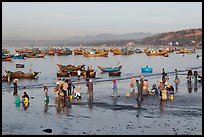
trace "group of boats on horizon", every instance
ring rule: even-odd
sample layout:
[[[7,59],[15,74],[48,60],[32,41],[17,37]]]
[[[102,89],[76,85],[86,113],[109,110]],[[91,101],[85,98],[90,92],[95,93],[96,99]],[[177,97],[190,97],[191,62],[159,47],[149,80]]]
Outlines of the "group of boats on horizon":
[[[186,54],[195,53],[195,49],[183,48],[176,48],[178,47],[173,48],[168,47],[166,48],[156,47],[150,48],[152,47],[148,47],[143,50],[135,47],[136,48],[131,47],[111,48],[85,48],[81,47],[77,49],[71,50],[67,47],[63,48],[55,48],[51,47],[53,48],[43,49],[36,48],[28,49],[30,48],[15,49],[16,54],[11,55],[10,53],[11,52],[6,49],[2,49],[2,61],[11,61],[14,59],[36,58],[43,58],[47,55],[52,56],[58,55],[57,56],[77,55],[82,55],[85,57],[108,57],[108,53],[112,51],[113,55],[130,55],[136,53],[144,53],[148,56],[161,56],[168,57],[170,53],[176,52],[174,53],[179,54]],[[197,55],[197,58],[200,58],[201,56],[202,55]]]

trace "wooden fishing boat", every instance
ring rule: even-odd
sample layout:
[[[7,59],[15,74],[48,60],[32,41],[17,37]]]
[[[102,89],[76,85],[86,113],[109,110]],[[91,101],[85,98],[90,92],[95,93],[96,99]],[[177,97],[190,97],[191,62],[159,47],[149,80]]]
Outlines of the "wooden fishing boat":
[[[108,52],[100,52],[102,53],[91,54],[87,53],[83,53],[83,56],[86,57],[108,57]]]
[[[184,53],[182,54],[187,53],[195,53],[195,50],[189,49],[187,49],[183,48],[185,49],[180,49],[180,53]]]
[[[60,52],[56,53],[56,55],[61,56],[72,55],[72,52]]]
[[[109,72],[109,76],[120,76],[121,74],[121,72],[119,71],[115,71],[117,72]]]
[[[155,52],[145,52],[147,56],[165,56],[163,55],[168,54],[168,51],[164,50],[165,51]]]
[[[143,74],[144,73],[152,73],[152,70],[154,69],[147,67],[143,68],[141,68]]]
[[[69,77],[70,76],[70,72],[66,71],[61,71],[61,70],[57,72],[57,77]]]
[[[5,57],[7,58],[2,58],[2,61],[12,61],[12,58],[10,57]]]
[[[133,51],[123,52],[119,49],[111,49],[111,50],[113,53],[113,55],[130,55],[134,53]]]
[[[83,51],[81,50],[73,50],[74,55],[83,55]]]
[[[10,73],[9,72],[11,73],[11,78],[13,79],[17,78],[22,79],[26,78],[30,79],[34,79],[38,77],[37,76],[40,72],[26,73],[25,73],[21,71],[19,71],[13,72],[5,70],[6,73]]]
[[[24,64],[16,64],[16,68],[24,68]]]
[[[27,58],[43,58],[47,55],[45,54],[38,54],[34,55],[26,55]]]
[[[121,65],[119,66],[113,67],[109,67],[97,66],[102,72],[112,72],[121,71],[119,70],[123,67]]]
[[[12,59],[25,59],[24,55],[23,55],[16,54],[12,56]]]
[[[78,65],[76,66],[72,65],[68,65],[66,66],[59,64],[56,65],[58,66],[60,70],[69,71],[74,71],[81,70],[86,66],[84,65]]]
[[[49,51],[48,51],[47,55],[51,55],[54,56],[55,55],[55,51],[53,50]]]

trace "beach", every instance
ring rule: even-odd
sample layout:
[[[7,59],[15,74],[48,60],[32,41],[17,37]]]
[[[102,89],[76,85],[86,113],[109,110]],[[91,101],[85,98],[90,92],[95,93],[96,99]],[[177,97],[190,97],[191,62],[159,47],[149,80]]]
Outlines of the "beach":
[[[27,72],[31,69],[37,71],[41,72],[38,79],[34,80],[19,80],[18,87],[18,91],[20,98],[25,90],[31,98],[29,106],[26,110],[22,105],[16,107],[15,100],[16,96],[13,96],[13,84],[2,81],[2,135],[18,135],[22,134],[27,135],[85,135],[169,135],[202,135],[202,83],[196,83],[193,81],[189,84],[186,80],[186,75],[188,68],[194,68],[202,75],[202,59],[197,59],[195,54],[185,54],[184,56],[177,54],[172,54],[167,57],[149,57],[144,54],[135,54],[127,56],[114,56],[109,53],[108,58],[102,57],[90,58],[86,58],[82,56],[74,56],[74,55],[58,57],[47,56],[43,59],[36,59],[16,60],[12,62],[2,62],[2,71],[5,75],[4,69],[15,71],[15,63],[24,63],[26,67],[20,70]],[[96,70],[96,79],[93,78],[93,99],[90,99],[87,93],[87,88],[85,82],[82,77],[79,82],[75,76],[71,78],[76,87],[81,86],[80,92],[83,97],[79,100],[66,101],[66,106],[61,106],[55,102],[56,96],[54,92],[55,83],[57,80],[56,74],[58,70],[57,63],[66,65],[71,64],[76,65],[85,64],[86,68],[91,65]],[[174,80],[175,76],[174,69],[183,70],[178,75],[180,82],[173,101],[160,101],[158,95],[151,95],[145,96],[143,101],[140,102],[136,100],[136,94],[127,98],[126,93],[131,91],[130,84],[132,75],[135,74],[137,79],[142,75],[149,80],[149,89],[155,82],[158,86],[163,67],[168,74],[169,78],[169,82],[175,87]],[[115,66],[119,62],[122,66],[120,77],[111,77],[106,73],[102,73],[97,67],[98,65],[109,66]],[[149,76],[141,73],[141,68],[147,66],[153,67],[153,76]],[[48,94],[50,98],[47,106],[44,102],[43,84],[48,84]],[[119,97],[111,97],[112,93],[113,79],[117,81]],[[43,131],[45,129],[52,129],[52,133],[47,133]],[[202,51],[197,49],[196,53],[202,54]]]

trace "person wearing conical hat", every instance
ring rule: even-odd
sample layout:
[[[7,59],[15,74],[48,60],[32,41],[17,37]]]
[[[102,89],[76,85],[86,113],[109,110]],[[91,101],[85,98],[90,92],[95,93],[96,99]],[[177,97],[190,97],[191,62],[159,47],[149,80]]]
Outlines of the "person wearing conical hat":
[[[112,96],[115,96],[117,94],[119,96],[117,89],[117,87],[116,80],[113,80],[113,91]]]
[[[13,95],[17,95],[18,94],[17,89],[17,87],[18,79],[14,79],[13,81],[14,89]]]

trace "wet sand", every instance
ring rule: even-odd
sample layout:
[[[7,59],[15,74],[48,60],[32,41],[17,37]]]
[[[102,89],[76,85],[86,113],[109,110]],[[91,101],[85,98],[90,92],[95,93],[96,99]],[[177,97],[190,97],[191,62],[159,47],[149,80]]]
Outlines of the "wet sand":
[[[88,94],[86,94],[87,87],[83,83],[81,91],[82,95],[82,100],[72,100],[71,102],[67,102],[66,106],[59,106],[55,104],[55,95],[53,91],[54,86],[49,88],[49,92],[50,100],[47,106],[44,104],[43,89],[39,88],[27,89],[23,89],[19,90],[19,95],[22,95],[25,90],[30,96],[34,98],[30,100],[30,105],[25,111],[21,104],[20,108],[14,104],[15,96],[13,96],[13,90],[6,91],[2,92],[2,134],[6,135],[10,134],[14,135],[21,134],[27,135],[31,134],[44,135],[60,135],[64,134],[79,135],[122,135],[178,135],[202,135],[202,86],[199,82],[197,85],[197,90],[194,89],[194,84],[192,81],[192,91],[188,91],[188,86],[184,75],[179,76],[181,82],[178,86],[178,90],[173,101],[164,101],[160,102],[158,96],[145,96],[143,102],[138,102],[135,95],[129,98],[125,96],[127,92],[131,90],[129,86],[130,79],[117,81],[120,97],[111,97],[112,91],[112,81],[94,83],[94,96],[93,100],[89,99]],[[151,80],[149,77],[149,85],[151,85],[161,78],[159,77],[151,77]],[[169,82],[174,86],[173,79],[174,81],[174,76],[169,76],[170,78]],[[43,131],[45,129],[52,129],[52,133],[47,133]]]

